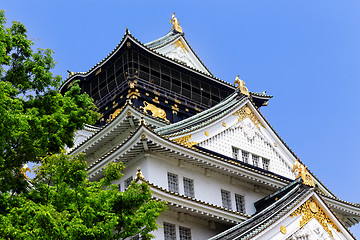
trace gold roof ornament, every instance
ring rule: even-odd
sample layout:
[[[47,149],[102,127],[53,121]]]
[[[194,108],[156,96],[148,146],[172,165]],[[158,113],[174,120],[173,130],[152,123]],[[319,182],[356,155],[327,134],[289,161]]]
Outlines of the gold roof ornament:
[[[175,29],[177,32],[182,33],[183,33],[182,28],[181,29],[180,24],[178,20],[175,16],[175,11],[172,15],[172,17],[169,23],[174,25],[172,27],[171,29]]]
[[[72,76],[75,75],[75,73],[69,70],[67,70],[69,78],[70,77]]]
[[[293,166],[292,172],[298,172],[296,179],[300,177],[302,178],[304,184],[310,186],[315,187],[315,185],[312,177],[308,172],[305,166],[299,163],[298,158]]]
[[[236,89],[239,89],[242,94],[249,96],[249,92],[247,88],[246,86],[245,88],[245,82],[239,78],[239,75],[237,75],[235,80],[234,83],[234,87],[235,85]]]
[[[30,179],[26,174],[27,170],[30,174],[31,172],[31,170],[26,163],[25,163],[21,169],[20,170],[21,174],[24,175],[25,178]]]
[[[139,165],[137,168],[136,178],[143,180],[144,180],[144,177],[141,171],[141,169]]]

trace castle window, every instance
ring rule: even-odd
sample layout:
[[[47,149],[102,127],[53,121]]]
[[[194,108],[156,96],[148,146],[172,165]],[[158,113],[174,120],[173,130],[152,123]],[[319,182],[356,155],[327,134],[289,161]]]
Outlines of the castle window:
[[[176,240],[176,236],[175,225],[173,224],[168,223],[164,222],[164,239],[167,240]]]
[[[231,199],[230,192],[225,190],[221,189],[221,192],[222,204],[224,208],[230,209],[232,208],[231,205]]]
[[[178,183],[178,175],[171,173],[168,172],[168,185],[169,191],[174,192],[179,192]]]
[[[192,179],[184,178],[183,178],[184,190],[184,194],[187,196],[191,197],[195,197],[194,192],[194,181]]]
[[[259,166],[259,156],[255,155],[252,155],[253,165],[257,167]]]
[[[180,240],[191,240],[191,229],[185,227],[179,226],[179,228]]]
[[[232,147],[232,155],[234,159],[239,159],[239,149],[233,146]]]
[[[235,197],[236,209],[238,212],[245,213],[245,209],[244,196],[237,194],[235,194]]]
[[[249,153],[245,151],[242,151],[242,161],[246,163],[248,163],[249,157]]]
[[[124,188],[127,189],[128,187],[128,185],[129,187],[133,179],[132,175],[131,177],[130,177],[124,181]]]
[[[270,160],[265,158],[262,158],[263,167],[265,170],[269,170]]]

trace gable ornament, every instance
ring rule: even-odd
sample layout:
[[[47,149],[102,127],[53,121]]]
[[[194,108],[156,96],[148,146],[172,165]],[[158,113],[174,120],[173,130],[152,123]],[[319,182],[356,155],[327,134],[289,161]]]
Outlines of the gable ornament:
[[[333,237],[333,233],[329,227],[330,226],[338,232],[341,232],[337,226],[334,223],[318,205],[311,197],[307,201],[300,206],[293,212],[290,215],[290,217],[295,217],[301,215],[300,225],[300,229],[304,227],[308,222],[314,218],[315,218],[327,233],[332,237]]]
[[[258,118],[247,105],[245,105],[240,109],[236,111],[231,115],[233,115],[238,117],[238,122],[240,122],[246,118],[248,117],[254,124],[259,130],[261,125],[263,127],[264,127],[260,120]]]

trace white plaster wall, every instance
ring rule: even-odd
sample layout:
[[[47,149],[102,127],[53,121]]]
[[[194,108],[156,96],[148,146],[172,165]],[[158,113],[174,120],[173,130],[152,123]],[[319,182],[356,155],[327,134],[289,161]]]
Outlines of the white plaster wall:
[[[245,118],[243,121],[231,127],[200,143],[199,145],[206,148],[233,158],[232,149],[233,146],[237,148],[258,156],[262,158],[270,159],[270,165],[269,170],[280,175],[293,179],[295,177],[290,166],[285,162],[289,162],[284,159],[276,148],[273,142],[269,142],[267,139],[252,122],[249,118]],[[250,155],[248,163],[252,165],[252,159]],[[259,167],[263,167],[261,158],[259,162]],[[238,159],[241,160],[241,151]]]
[[[122,184],[122,190],[124,189],[123,184],[126,179],[131,176],[135,176],[136,172],[136,167],[140,166],[145,179],[163,188],[168,189],[168,182],[167,173],[170,172],[178,175],[179,194],[184,194],[183,178],[186,177],[194,180],[194,184],[195,198],[210,203],[220,206],[222,206],[221,189],[231,191],[232,209],[236,211],[235,197],[235,193],[239,194],[244,196],[246,213],[250,215],[254,213],[255,209],[253,203],[269,194],[268,192],[256,192],[254,190],[254,186],[236,179],[231,179],[230,177],[211,171],[208,172],[211,176],[205,176],[205,169],[185,162],[183,167],[179,167],[178,160],[169,158],[162,155],[150,155],[146,157],[144,156],[138,160],[131,161],[131,165],[127,166],[124,176],[119,183]]]
[[[186,215],[185,220],[180,222],[178,219],[178,213],[171,211],[167,211],[160,216],[157,220],[157,224],[161,226],[157,231],[151,232],[155,237],[155,239],[160,240],[164,240],[164,227],[163,229],[164,222],[174,224],[176,231],[176,239],[180,239],[179,226],[185,227],[191,229],[191,234],[192,240],[204,240],[216,235],[223,231],[224,227],[217,226],[217,229],[210,229],[208,221],[206,220],[196,218]]]

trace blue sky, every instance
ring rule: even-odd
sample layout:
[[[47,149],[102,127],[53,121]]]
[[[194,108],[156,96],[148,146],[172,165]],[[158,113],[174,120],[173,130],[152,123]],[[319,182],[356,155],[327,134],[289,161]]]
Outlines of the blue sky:
[[[348,201],[360,203],[359,169],[360,127],[359,123],[360,111],[358,100],[360,89],[360,13],[360,1],[306,0],[275,0],[203,1],[54,1],[2,1],[1,8],[6,10],[6,16],[9,22],[15,20],[24,23],[28,30],[29,34],[39,48],[50,48],[55,51],[54,58],[58,63],[53,72],[66,78],[68,69],[72,71],[86,71],[105,57],[121,40],[127,27],[136,38],[145,43],[165,35],[171,28],[169,21],[174,10],[188,41],[199,57],[216,77],[232,83],[238,73],[245,82],[250,91],[265,91],[275,97],[261,111],[281,137],[317,177],[339,198]],[[350,229],[356,236],[360,237],[360,225]]]

